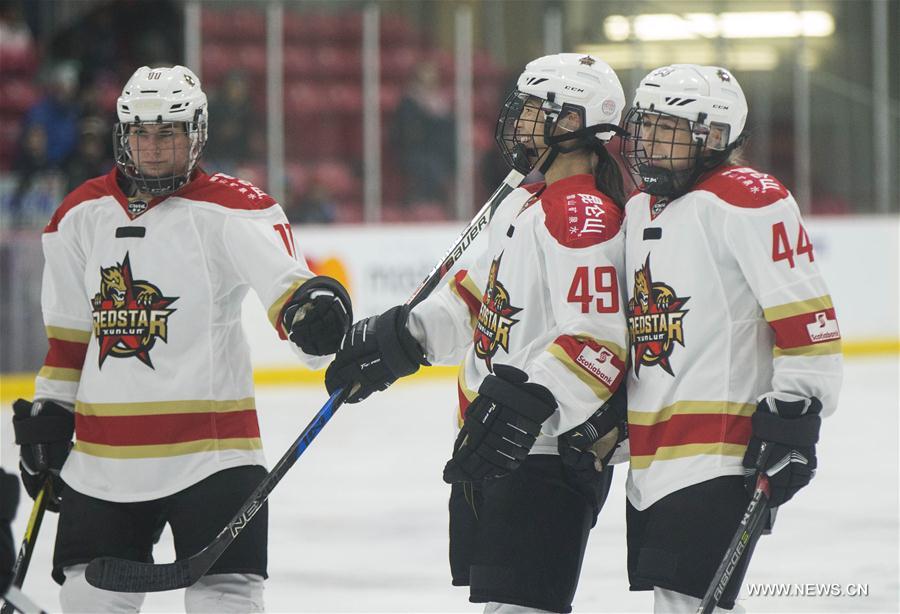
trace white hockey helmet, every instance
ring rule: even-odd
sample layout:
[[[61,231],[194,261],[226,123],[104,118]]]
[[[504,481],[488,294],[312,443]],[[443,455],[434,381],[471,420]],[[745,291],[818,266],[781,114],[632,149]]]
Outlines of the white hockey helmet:
[[[633,107],[667,114],[701,124],[710,128],[721,127],[725,132],[706,146],[715,149],[722,149],[736,142],[743,132],[748,112],[748,106],[742,89],[734,76],[726,68],[691,64],[676,64],[656,69],[643,78],[636,90]]]
[[[657,196],[675,197],[687,190],[702,173],[724,162],[731,151],[742,143],[748,108],[743,91],[734,76],[726,68],[691,64],[674,64],[655,69],[642,79],[636,91],[633,104],[624,121],[628,136],[622,142],[622,157],[628,164],[633,174],[642,180],[641,189]],[[664,118],[684,119],[682,127],[664,132],[666,138],[661,138],[653,128]],[[677,145],[689,145],[680,156],[672,152]]]
[[[208,105],[198,77],[188,68],[179,65],[172,67],[151,68],[146,65],[138,69],[125,85],[116,105],[119,123],[115,126],[114,143],[116,162],[123,174],[136,183],[139,190],[155,196],[165,195],[176,191],[188,181],[199,161],[207,140]],[[130,126],[147,123],[170,124],[181,124],[189,138],[189,148],[186,168],[167,176],[153,176],[139,171],[140,152],[132,150],[128,138]]]
[[[505,158],[510,165],[527,174],[547,150],[568,151],[589,145],[592,141],[607,142],[619,131],[618,125],[625,107],[625,97],[619,78],[608,64],[595,56],[575,53],[560,53],[539,58],[528,63],[518,79],[516,88],[506,99],[498,122],[495,137]],[[565,135],[557,126],[558,120],[571,112],[577,113],[581,119],[581,128]],[[533,122],[530,127],[519,121],[524,109],[527,105],[537,106],[543,113],[544,123]],[[537,133],[543,137],[544,147],[538,147],[532,140]],[[549,166],[555,154],[551,154],[544,163],[542,170]]]

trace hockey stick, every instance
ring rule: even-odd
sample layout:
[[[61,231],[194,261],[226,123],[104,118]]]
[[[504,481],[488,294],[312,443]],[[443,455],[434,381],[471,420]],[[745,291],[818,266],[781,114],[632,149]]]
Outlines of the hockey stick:
[[[24,614],[47,614],[46,611],[36,604],[16,587],[11,585],[2,597],[5,602],[2,608],[4,612],[16,610]]]
[[[228,547],[261,507],[271,492],[349,395],[348,391],[343,389],[335,392],[228,524],[220,532],[214,540],[199,552],[187,558],[164,564],[145,563],[112,557],[102,557],[92,560],[85,571],[87,582],[98,588],[121,592],[152,592],[174,590],[192,585],[205,575],[222,553]],[[406,302],[411,308],[425,299],[436,287],[478,235],[490,222],[498,206],[523,180],[523,175],[514,169],[506,178],[448,251]]]
[[[769,477],[762,471],[758,476],[756,486],[749,504],[714,576],[696,612],[698,614],[708,614],[712,613],[722,596],[732,576],[744,557],[749,555],[753,550],[763,528],[765,519],[768,513],[768,502],[770,495]]]
[[[13,569],[13,576],[9,587],[21,588],[30,563],[36,540],[48,502],[51,483],[48,479],[35,498],[28,524]],[[10,614],[13,610],[12,604],[7,600],[0,610],[0,614]]]

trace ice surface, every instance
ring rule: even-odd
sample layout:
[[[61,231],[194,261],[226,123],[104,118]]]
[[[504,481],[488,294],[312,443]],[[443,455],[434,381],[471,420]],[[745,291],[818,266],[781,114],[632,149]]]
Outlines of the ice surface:
[[[343,407],[276,489],[270,500],[269,565],[266,599],[269,612],[480,612],[482,607],[467,602],[467,589],[450,587],[447,565],[447,497],[449,488],[439,478],[456,430],[454,419],[455,386],[451,380],[405,382],[358,405]],[[774,534],[763,538],[754,556],[746,583],[868,585],[868,597],[747,597],[740,602],[749,612],[897,612],[900,607],[900,573],[898,569],[898,363],[896,357],[848,361],[839,412],[825,421],[819,450],[820,468],[815,482],[781,510]],[[575,612],[650,612],[650,593],[628,593],[625,569],[624,470],[620,471],[591,538],[575,603]],[[264,445],[270,462],[275,462],[326,399],[325,391],[312,387],[258,389],[257,398]],[[23,590],[49,611],[59,611],[58,589],[49,576],[56,515],[47,514]],[[183,612],[183,591],[147,595],[144,612]],[[15,471],[16,455],[8,409],[2,413],[2,466]],[[168,562],[175,556],[168,530],[154,553],[158,561]],[[31,501],[24,499],[14,526],[15,540],[22,539]]]

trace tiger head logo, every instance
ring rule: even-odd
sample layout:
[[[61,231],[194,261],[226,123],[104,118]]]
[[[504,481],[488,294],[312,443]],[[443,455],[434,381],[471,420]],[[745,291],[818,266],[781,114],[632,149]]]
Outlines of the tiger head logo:
[[[127,287],[120,265],[107,268],[101,268],[101,283],[100,292],[98,296],[111,301],[114,307],[120,308],[125,305]]]
[[[646,310],[650,299],[650,292],[649,269],[646,264],[634,273],[634,293],[635,301],[639,303],[642,309]]]

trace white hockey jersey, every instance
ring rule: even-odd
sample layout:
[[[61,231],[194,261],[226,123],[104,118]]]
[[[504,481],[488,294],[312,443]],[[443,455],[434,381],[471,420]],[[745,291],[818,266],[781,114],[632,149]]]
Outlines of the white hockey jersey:
[[[643,510],[671,492],[718,476],[742,474],[741,462],[751,433],[751,419],[759,396],[772,391],[819,397],[823,404],[823,416],[835,411],[842,373],[840,334],[832,302],[815,263],[815,253],[793,197],[775,177],[744,167],[723,167],[704,176],[690,192],[667,204],[641,192],[631,197],[626,207],[626,269],[633,277],[628,286],[628,318],[632,353],[628,379],[628,413],[631,460],[626,492],[633,506]]]
[[[458,375],[460,419],[494,364],[508,364],[528,372],[529,380],[544,385],[553,393],[560,407],[545,423],[531,454],[557,454],[556,436],[583,423],[605,401],[625,377],[627,354],[627,333],[621,292],[624,238],[620,231],[621,211],[609,198],[597,191],[591,175],[576,175],[548,185],[538,184],[513,191],[499,206],[475,266],[460,271],[442,288],[412,310],[409,327],[432,363],[455,364],[463,361]]]
[[[279,315],[287,299],[312,274],[295,251],[290,226],[279,204],[256,187],[223,174],[209,176],[201,172],[175,195],[146,202],[125,197],[113,172],[85,183],[66,197],[43,233],[45,264],[42,292],[42,308],[50,349],[36,380],[35,398],[54,399],[75,405],[75,444],[63,469],[62,478],[78,492],[106,500],[124,502],[148,500],[170,495],[224,468],[264,463],[257,420],[249,350],[241,325],[241,304],[250,287],[258,293],[281,337],[286,338]],[[308,365],[319,368],[328,358],[304,357]]]

